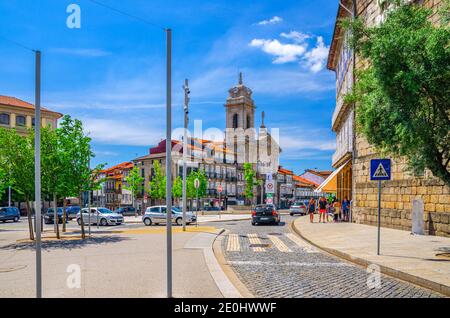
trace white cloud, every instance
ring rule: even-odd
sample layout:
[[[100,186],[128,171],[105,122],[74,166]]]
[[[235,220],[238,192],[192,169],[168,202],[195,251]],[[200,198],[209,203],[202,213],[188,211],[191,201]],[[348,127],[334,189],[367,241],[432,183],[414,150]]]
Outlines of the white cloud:
[[[255,24],[260,25],[267,25],[280,23],[284,20],[283,19],[277,16],[276,16],[272,17],[272,18],[268,20],[264,20],[257,23]]]
[[[325,66],[326,61],[328,57],[329,49],[329,47],[325,46],[324,42],[323,37],[319,36],[317,39],[317,43],[315,48],[305,54],[305,57],[306,65],[312,72],[316,73],[322,70]]]
[[[253,47],[260,48],[264,52],[277,57],[273,61],[274,64],[282,64],[290,62],[294,62],[306,52],[307,46],[306,44],[302,45],[296,44],[282,44],[277,40],[253,39],[249,45]]]
[[[111,53],[100,49],[94,49],[74,48],[57,48],[50,50],[53,52],[62,54],[78,56],[85,57],[102,57],[106,56],[111,55]]]
[[[304,43],[307,39],[311,38],[311,35],[308,35],[308,34],[296,31],[291,31],[288,33],[281,33],[280,36],[293,41],[296,43]]]
[[[95,142],[104,144],[115,145],[142,146],[148,146],[159,142],[165,131],[163,127],[157,127],[155,120],[151,126],[145,121],[129,118],[127,120],[117,119],[110,119],[86,117],[80,119],[83,121],[84,129]]]

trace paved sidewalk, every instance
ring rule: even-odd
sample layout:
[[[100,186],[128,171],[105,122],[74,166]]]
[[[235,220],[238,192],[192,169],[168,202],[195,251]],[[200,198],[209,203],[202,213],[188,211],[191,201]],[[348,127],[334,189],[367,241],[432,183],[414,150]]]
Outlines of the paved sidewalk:
[[[219,222],[239,221],[242,220],[250,220],[252,215],[246,214],[239,215],[235,214],[223,214],[221,215],[207,215],[201,216],[203,215],[198,215],[198,223]],[[125,216],[124,219],[125,223],[142,223],[142,216],[135,217],[133,216]]]
[[[98,233],[91,239],[44,242],[42,254],[43,297],[69,297],[73,298],[88,297],[112,298],[119,297],[166,297],[166,233],[135,233],[131,232],[122,234]],[[216,234],[209,233],[183,232],[173,233],[173,297],[178,298],[205,297],[222,298],[224,294],[224,281],[217,279],[217,273],[211,270],[211,258],[206,257],[211,248],[212,241],[220,230],[216,229]],[[30,243],[15,243],[10,245],[0,245],[0,298],[9,297],[35,297],[35,258],[34,245]],[[70,286],[69,282],[73,282],[73,276],[81,279],[79,286]],[[80,276],[74,276],[76,271],[80,272]]]
[[[316,223],[311,224],[308,216],[299,218],[293,223],[294,230],[306,240],[320,248],[338,256],[365,266],[372,264],[379,265],[384,273],[434,290],[450,296],[450,258],[438,254],[450,253],[450,238],[431,236],[422,236],[412,235],[406,231],[385,228],[381,228],[381,255],[377,256],[377,227],[359,224],[337,223]]]

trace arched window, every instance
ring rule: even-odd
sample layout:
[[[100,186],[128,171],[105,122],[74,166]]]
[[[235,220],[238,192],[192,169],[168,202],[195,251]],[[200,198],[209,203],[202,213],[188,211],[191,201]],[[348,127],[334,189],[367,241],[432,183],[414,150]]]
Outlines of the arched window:
[[[16,119],[16,125],[19,126],[26,126],[26,117],[24,116],[17,116]]]
[[[250,128],[251,128],[251,122],[249,114],[247,117],[247,129]]]
[[[0,124],[5,125],[9,125],[10,123],[10,115],[8,114],[2,113],[4,114],[0,114]]]
[[[236,128],[234,129],[238,128],[238,114],[234,114],[233,117],[233,128]]]

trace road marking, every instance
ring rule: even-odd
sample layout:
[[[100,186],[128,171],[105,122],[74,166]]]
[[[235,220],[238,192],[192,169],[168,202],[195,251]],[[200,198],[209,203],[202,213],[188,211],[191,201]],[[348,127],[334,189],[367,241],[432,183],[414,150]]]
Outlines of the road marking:
[[[248,234],[247,237],[249,238],[250,244],[262,244],[261,240],[259,239],[257,234],[253,233],[252,234]],[[261,247],[253,247],[253,251],[256,252],[265,252],[265,248]]]
[[[303,249],[306,253],[318,253],[318,251],[313,247],[312,247],[300,238],[294,234],[293,233],[289,233],[285,235],[291,240],[298,246]]]
[[[281,252],[285,252],[290,253],[293,251],[277,237],[272,235],[268,235],[268,237],[272,242],[277,249]]]
[[[239,236],[236,234],[231,234],[227,236],[229,237],[228,238],[227,251],[233,252],[237,252],[240,251]]]

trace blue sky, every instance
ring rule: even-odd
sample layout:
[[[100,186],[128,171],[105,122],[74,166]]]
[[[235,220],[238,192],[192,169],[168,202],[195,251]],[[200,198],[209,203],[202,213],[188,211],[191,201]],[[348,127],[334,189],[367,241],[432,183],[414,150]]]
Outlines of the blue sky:
[[[182,127],[183,80],[189,77],[191,89],[191,123],[197,119],[203,120],[203,127],[225,128],[225,115],[224,106],[229,88],[237,83],[239,70],[244,73],[244,83],[253,90],[257,111],[256,123],[259,127],[261,110],[266,112],[266,126],[280,129],[280,141],[283,151],[280,164],[299,173],[308,168],[330,169],[336,140],[330,128],[335,101],[334,73],[326,70],[326,54],[331,41],[338,1],[323,0],[269,1],[192,1],[98,0],[104,3],[162,26],[173,28],[173,63],[174,127]],[[42,102],[45,107],[82,119],[93,140],[93,146],[96,156],[94,163],[107,162],[110,166],[148,153],[148,148],[160,141],[165,133],[165,34],[160,28],[134,20],[101,7],[88,0],[16,0],[10,1],[0,0],[0,43],[0,94],[19,97],[32,103],[34,94],[34,62],[32,53],[8,42],[2,36],[43,51],[43,65]],[[66,8],[71,2],[81,7],[81,29],[68,29]]]

